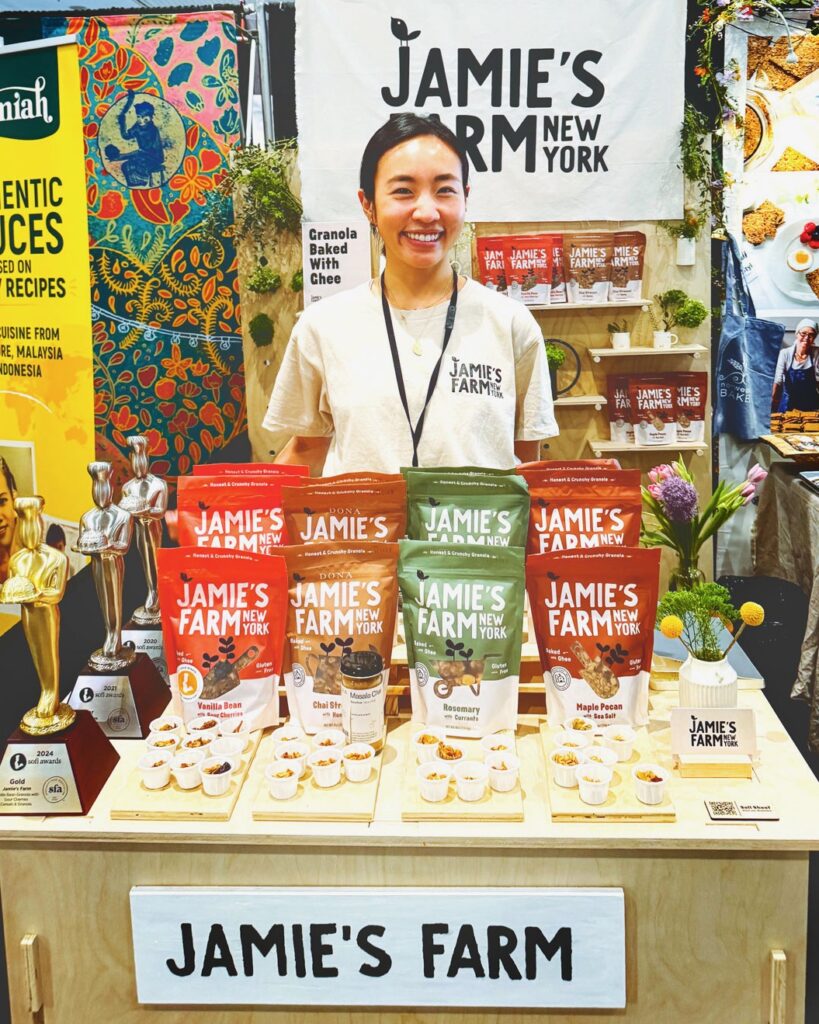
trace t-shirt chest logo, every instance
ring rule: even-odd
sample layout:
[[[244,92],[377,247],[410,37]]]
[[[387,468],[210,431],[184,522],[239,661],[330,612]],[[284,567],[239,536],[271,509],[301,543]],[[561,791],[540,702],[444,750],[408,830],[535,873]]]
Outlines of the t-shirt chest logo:
[[[487,363],[473,363],[462,360],[455,356],[451,356],[451,368],[449,374],[451,393],[465,393],[503,399],[503,370]]]

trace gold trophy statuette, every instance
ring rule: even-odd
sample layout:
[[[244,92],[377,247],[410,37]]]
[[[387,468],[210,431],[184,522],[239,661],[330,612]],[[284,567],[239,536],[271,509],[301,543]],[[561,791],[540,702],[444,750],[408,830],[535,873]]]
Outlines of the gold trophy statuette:
[[[38,704],[24,715],[20,723],[20,730],[31,736],[49,735],[66,729],[75,719],[76,711],[59,700],[60,662],[59,656],[60,602],[64,594],[68,577],[69,559],[64,553],[43,543],[44,531],[42,516],[44,498],[37,496],[16,498],[14,505],[19,523],[19,536],[23,547],[12,556],[9,563],[9,576],[0,591],[0,602],[20,604],[23,630],[40,683],[41,693]]]
[[[162,540],[162,522],[168,505],[168,487],[164,480],[150,472],[147,451],[147,437],[134,435],[126,438],[131,451],[131,463],[134,474],[123,486],[123,497],[119,506],[131,513],[135,520],[136,541],[148,589],[147,597],[143,605],[133,612],[133,621],[141,625],[158,625],[161,621],[158,593],[157,552]]]
[[[121,632],[124,573],[124,557],[131,543],[133,528],[132,514],[112,502],[111,462],[90,462],[88,472],[92,480],[92,494],[95,507],[84,514],[80,521],[80,532],[76,549],[91,558],[93,579],[105,626],[104,646],[90,656],[89,663],[92,668],[102,672],[115,672],[130,666],[135,661],[135,652],[122,646]]]

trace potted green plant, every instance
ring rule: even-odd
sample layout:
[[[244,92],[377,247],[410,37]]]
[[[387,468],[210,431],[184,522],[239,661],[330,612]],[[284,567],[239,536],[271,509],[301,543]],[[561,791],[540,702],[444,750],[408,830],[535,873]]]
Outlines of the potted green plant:
[[[759,626],[764,620],[764,608],[755,602],[745,602],[738,611],[733,607],[728,590],[717,583],[703,583],[689,590],[669,591],[657,605],[657,625],[664,637],[680,640],[688,655],[679,672],[679,698],[681,707],[735,707],[737,702],[737,673],[728,662],[727,655],[747,626]],[[734,633],[734,621],[741,620],[740,628]],[[726,644],[725,639],[730,633],[734,634]]]
[[[697,328],[706,318],[709,312],[703,303],[690,297],[680,289],[670,289],[663,293],[656,295],[649,309],[649,314],[654,328],[653,337],[653,348],[658,349],[668,349],[680,339],[671,331],[675,327]]]
[[[551,389],[553,398],[557,396],[558,392],[557,381],[557,371],[565,363],[566,357],[566,352],[562,347],[551,341],[546,341],[545,347],[551,385]]]
[[[626,350],[630,348],[630,333],[627,320],[623,319],[622,323],[616,320],[609,323],[607,327],[610,336],[611,346],[614,350]]]
[[[677,266],[691,266],[695,264],[696,258],[696,242],[702,233],[705,223],[705,217],[703,213],[692,208],[685,208],[683,220],[676,222],[662,222],[661,225],[673,239],[677,240],[676,261]]]

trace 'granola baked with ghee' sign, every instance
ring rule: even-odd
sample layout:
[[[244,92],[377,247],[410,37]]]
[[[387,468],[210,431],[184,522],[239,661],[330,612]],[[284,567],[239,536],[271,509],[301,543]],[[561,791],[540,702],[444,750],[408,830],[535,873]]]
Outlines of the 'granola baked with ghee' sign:
[[[526,562],[527,587],[546,687],[549,724],[555,727],[576,716],[584,716],[602,725],[616,723],[642,725],[648,722],[648,691],[658,593],[660,549],[629,548],[531,555]]]

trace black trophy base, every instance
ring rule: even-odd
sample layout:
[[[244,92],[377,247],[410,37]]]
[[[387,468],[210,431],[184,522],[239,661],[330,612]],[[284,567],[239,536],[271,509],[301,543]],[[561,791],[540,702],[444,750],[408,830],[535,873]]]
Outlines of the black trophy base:
[[[148,735],[150,722],[164,712],[170,700],[169,690],[151,658],[146,653],[138,653],[130,666],[110,672],[100,671],[87,664],[81,672],[67,702],[73,709],[90,711],[108,738],[143,738]]]

